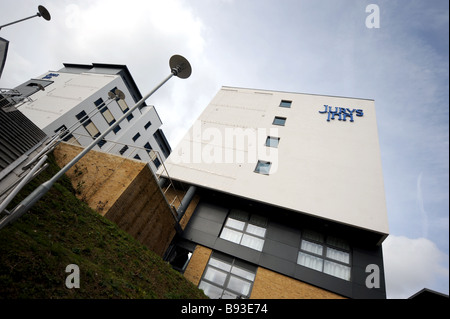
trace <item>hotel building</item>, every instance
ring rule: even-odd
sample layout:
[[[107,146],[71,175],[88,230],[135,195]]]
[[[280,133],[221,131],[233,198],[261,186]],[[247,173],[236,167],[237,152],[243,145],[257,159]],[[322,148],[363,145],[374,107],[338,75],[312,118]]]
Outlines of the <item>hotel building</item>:
[[[386,298],[383,262],[382,242],[388,235],[388,224],[374,100],[230,87],[222,87],[165,162],[166,173],[161,168],[159,173],[168,178],[181,190],[187,191],[177,214],[182,228],[174,239],[164,257],[211,298]],[[196,208],[188,210],[184,209],[189,204]]]

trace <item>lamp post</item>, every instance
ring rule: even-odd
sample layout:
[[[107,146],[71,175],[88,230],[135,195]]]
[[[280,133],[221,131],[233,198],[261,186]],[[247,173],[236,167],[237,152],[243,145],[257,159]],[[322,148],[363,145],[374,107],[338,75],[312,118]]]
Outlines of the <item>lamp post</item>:
[[[38,7],[38,11],[35,15],[18,20],[4,25],[0,26],[0,30],[4,27],[23,21],[36,17],[42,17],[46,20],[49,21],[51,18],[51,16],[49,12],[44,6],[40,5]]]
[[[80,153],[67,164],[56,174],[49,180],[39,186],[19,204],[4,218],[0,222],[0,229],[14,221],[26,212],[41,198],[46,194],[57,180],[74,165],[100,141],[135,110],[140,106],[154,93],[170,79],[174,76],[184,79],[188,78],[191,74],[192,70],[190,64],[187,59],[179,55],[175,55],[170,58],[169,65],[172,73],[168,76],[150,92],[141,99],[110,127],[100,135]],[[119,93],[119,97],[125,97]]]

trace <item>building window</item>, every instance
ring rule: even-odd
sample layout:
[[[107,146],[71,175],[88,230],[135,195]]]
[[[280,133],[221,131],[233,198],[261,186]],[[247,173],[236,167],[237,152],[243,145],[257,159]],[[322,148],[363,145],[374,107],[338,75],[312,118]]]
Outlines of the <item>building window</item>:
[[[97,128],[94,123],[89,120],[89,123],[85,123],[83,124],[86,129],[90,135],[94,138],[98,137],[100,134],[99,130]]]
[[[118,99],[120,100],[116,100],[116,101],[123,113],[126,113],[129,109],[127,104],[124,100]]]
[[[85,111],[82,111],[76,115],[76,117],[85,128],[92,137],[95,138],[99,136],[100,134],[99,130],[97,128],[93,122],[89,119]]]
[[[122,155],[127,151],[129,147],[126,145],[119,151],[120,155]]]
[[[102,140],[97,143],[97,144],[100,148],[106,144],[106,140],[104,139],[102,139]]]
[[[106,121],[110,126],[117,121],[115,119],[114,117],[110,111],[106,106],[102,98],[97,99],[94,103],[99,110]]]
[[[127,120],[130,122],[134,117],[134,116],[132,113],[127,116]]]
[[[206,267],[198,287],[204,291],[206,295],[213,299],[236,299],[249,298],[252,290],[253,284],[256,274],[256,267],[245,262],[217,252],[213,252]]]
[[[265,175],[269,175],[271,164],[271,162],[258,160],[257,166],[256,167],[254,171],[256,173],[262,174]]]
[[[151,122],[150,121],[146,123],[144,127],[145,131],[146,130],[151,126]]]
[[[220,238],[254,249],[258,251],[262,251],[264,245],[267,222],[267,218],[253,214],[251,215],[246,212],[237,210],[232,210],[227,219],[221,233]]]
[[[280,138],[276,137],[268,136],[266,140],[266,142],[265,146],[271,147],[278,148],[278,146]]]
[[[84,120],[88,119],[87,115],[85,111],[82,111],[76,115],[76,118],[81,122],[86,121]]]
[[[284,100],[283,99],[280,103],[279,107],[280,105],[280,107],[289,108],[291,107],[292,101]]]
[[[118,99],[117,97],[116,101],[119,107],[122,111],[124,113],[126,113],[129,109],[129,108],[127,104],[124,99]],[[110,91],[115,94],[117,87],[115,87]]]
[[[120,125],[117,125],[117,126],[113,128],[113,131],[116,135],[121,129]]]
[[[170,264],[172,268],[182,273],[184,273],[191,258],[193,253],[193,251],[184,247],[177,246],[173,246],[175,247],[171,248],[170,253],[168,259],[167,259]]]
[[[273,125],[285,126],[286,120],[286,118],[284,117],[279,117],[277,116],[274,118]]]
[[[153,161],[154,164],[156,168],[160,168],[159,167],[161,164],[160,160],[157,158],[156,157]]]
[[[133,136],[132,140],[134,141],[132,142],[136,142],[136,140],[141,136],[139,132],[134,136]]]
[[[152,148],[149,142],[148,142],[144,145],[144,149],[145,148],[147,152],[149,152],[153,149]]]
[[[134,157],[134,159],[139,160],[141,160],[141,158],[137,153]]]
[[[347,242],[341,239],[332,236],[328,236],[308,230],[304,230],[302,236],[300,250],[298,254],[297,263],[300,265],[349,281],[351,276],[350,257],[350,248]]]

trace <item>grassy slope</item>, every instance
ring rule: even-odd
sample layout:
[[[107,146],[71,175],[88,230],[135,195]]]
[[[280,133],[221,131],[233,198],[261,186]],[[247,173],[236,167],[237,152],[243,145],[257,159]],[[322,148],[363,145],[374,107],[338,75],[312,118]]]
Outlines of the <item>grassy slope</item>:
[[[98,214],[74,196],[74,191],[67,177],[63,177],[52,188],[31,210],[14,223],[0,230],[0,298],[177,298],[206,298],[202,291],[198,289],[156,255],[108,220]],[[26,187],[16,199],[20,200],[33,189],[52,175],[59,169],[51,158],[51,166]],[[69,274],[64,271],[69,264],[77,264],[80,269],[80,289],[68,289],[65,285],[66,278]]]

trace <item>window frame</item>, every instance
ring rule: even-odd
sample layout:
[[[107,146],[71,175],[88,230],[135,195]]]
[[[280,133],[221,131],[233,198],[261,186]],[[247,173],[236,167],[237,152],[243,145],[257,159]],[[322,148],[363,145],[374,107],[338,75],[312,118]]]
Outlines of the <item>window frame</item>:
[[[101,134],[97,127],[88,116],[86,112],[83,110],[77,114],[76,115],[77,120],[79,121],[91,137],[94,139],[101,135]],[[95,135],[93,133],[96,131]]]
[[[347,241],[341,239],[331,235],[319,233],[306,229],[301,232],[301,236],[299,248],[297,255],[297,265],[303,266],[346,281],[352,281],[352,251],[351,247]],[[325,271],[325,266],[327,262],[330,263],[339,264],[337,265],[348,267],[349,271],[349,275],[347,279]],[[299,263],[300,254],[305,254],[309,256],[314,258],[318,258],[322,260],[321,270]],[[330,249],[346,253],[348,254],[348,263],[328,256],[328,250]],[[310,243],[314,245],[321,245],[321,252],[320,254],[304,248],[302,248],[304,242]],[[339,247],[339,246],[329,242],[329,238],[334,238],[346,243],[347,248]],[[321,236],[321,240],[317,239],[318,238],[307,237],[306,233],[313,233]]]
[[[287,119],[286,117],[276,116],[275,116],[273,121],[272,124],[273,125],[281,126],[285,126],[286,124]],[[283,121],[283,123],[282,124],[278,123],[276,123],[277,119],[279,121]]]
[[[256,167],[255,166],[254,172],[263,175],[270,175],[270,171],[272,163],[273,162],[261,160],[258,160]],[[261,169],[260,165],[268,165],[268,167],[267,172],[262,172]]]
[[[278,148],[280,142],[280,138],[278,137],[271,136],[267,136],[265,144],[266,147]],[[272,144],[276,144],[277,145],[272,145]],[[274,142],[276,143],[273,143]]]
[[[290,100],[283,100],[285,99],[281,100],[280,105],[279,103],[279,107],[286,108],[291,108],[292,104],[292,101]]]
[[[138,131],[132,138],[133,142],[136,142],[141,136],[141,135]]]
[[[107,122],[109,126],[113,125],[116,121],[115,117],[113,115],[102,98],[100,98],[95,101],[94,100],[94,104],[100,112],[105,120]]]
[[[264,247],[267,231],[268,218],[257,214],[252,214],[245,212],[240,212],[246,214],[246,220],[236,218],[232,216],[234,211],[235,210],[231,210],[227,216],[221,230],[219,237],[224,240],[229,241],[234,243],[257,251],[262,252]],[[249,245],[243,243],[244,237],[248,238],[249,237],[262,241],[262,244],[260,249],[255,248]],[[232,232],[241,234],[238,241],[228,239],[231,237],[225,238],[224,230],[228,232]],[[249,231],[249,226],[251,226],[259,228],[264,229],[264,234],[260,235]],[[265,220],[265,226],[258,225],[252,222],[252,218],[261,218]],[[240,228],[235,225],[239,223],[243,223],[242,229],[238,229]],[[228,221],[236,222],[234,226]]]
[[[224,297],[228,291],[229,296],[236,296],[236,299],[249,299],[251,295],[256,277],[257,267],[237,258],[217,253],[213,251],[208,260],[198,285],[198,288],[204,290],[201,286],[203,283],[214,287],[222,291],[218,299],[229,299]],[[233,279],[237,279],[249,285],[247,294],[245,295],[229,287],[230,281]],[[210,278],[207,278],[209,271],[214,271],[218,274],[221,274],[225,276],[222,284],[214,281]],[[252,275],[253,279],[249,279],[233,271],[235,269],[246,272]],[[213,260],[218,263],[215,264],[211,263],[212,259]],[[214,297],[208,296],[212,299],[216,299]]]

